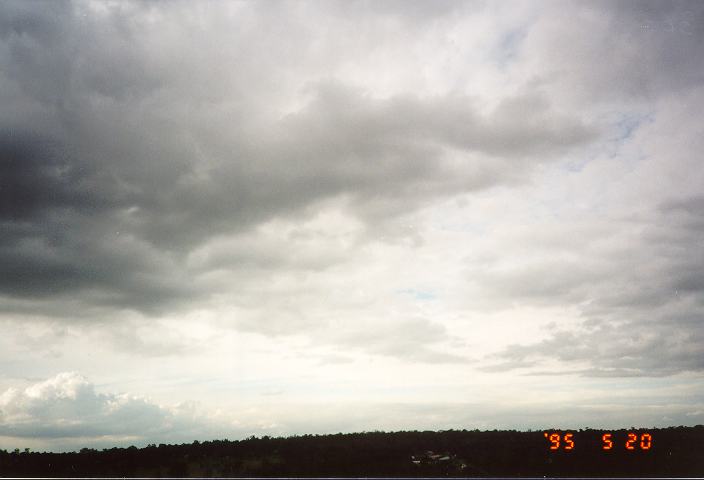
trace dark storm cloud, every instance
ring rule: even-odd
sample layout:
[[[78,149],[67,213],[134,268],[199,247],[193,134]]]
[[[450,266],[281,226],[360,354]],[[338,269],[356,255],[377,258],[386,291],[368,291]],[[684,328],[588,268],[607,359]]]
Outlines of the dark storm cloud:
[[[3,228],[0,238],[0,263],[3,273],[0,279],[0,290],[6,295],[32,298],[86,292],[94,303],[148,309],[171,297],[188,296],[192,288],[179,286],[174,275],[150,248],[127,232],[121,237],[119,221],[113,218],[125,196],[111,180],[84,159],[70,154],[57,141],[28,133],[3,130],[0,134],[0,223]]]
[[[186,301],[202,293],[183,260],[185,255],[216,234],[244,231],[272,218],[301,214],[321,200],[344,197],[351,212],[365,220],[379,223],[422,206],[429,200],[518,180],[528,174],[531,165],[595,138],[596,132],[578,119],[556,114],[545,98],[526,92],[507,99],[489,114],[480,114],[471,99],[452,95],[424,98],[403,92],[383,99],[306,69],[318,53],[301,49],[301,67],[294,67],[284,44],[304,45],[307,37],[296,24],[280,19],[282,29],[290,29],[281,39],[248,27],[235,31],[214,21],[211,3],[192,7],[214,22],[209,29],[188,20],[191,10],[183,3],[155,5],[125,3],[96,12],[83,3],[4,2],[0,8],[0,100],[9,107],[0,114],[0,221],[4,223],[0,243],[1,293],[11,297],[79,296],[85,303],[153,311],[172,301]],[[293,88],[308,88],[309,100],[282,118],[273,106],[275,80],[294,76]],[[266,22],[267,9],[254,8],[233,19],[233,25]]]
[[[91,166],[72,163],[67,152],[63,152],[56,141],[25,131],[0,130],[0,220],[8,222],[36,221],[43,213],[65,209],[94,214],[114,206],[114,201],[108,198],[104,189],[100,188],[98,175]]]

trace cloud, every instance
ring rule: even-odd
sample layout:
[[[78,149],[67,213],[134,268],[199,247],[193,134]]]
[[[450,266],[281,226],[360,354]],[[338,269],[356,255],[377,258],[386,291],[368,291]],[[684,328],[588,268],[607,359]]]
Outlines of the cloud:
[[[193,384],[229,406],[270,402],[246,421],[247,412],[213,418],[133,396],[105,392],[73,373],[4,393],[2,420],[15,439],[70,439],[76,444],[208,438],[234,425],[235,431],[308,430],[327,394],[336,399],[316,429],[369,428],[396,414],[389,427],[423,413],[423,425],[450,425],[460,410],[437,399],[481,398],[471,411],[498,425],[521,424],[519,410],[488,411],[511,397],[536,397],[535,419],[552,419],[546,387],[562,388],[562,400],[581,399],[589,386],[603,381],[622,394],[625,382],[642,393],[631,395],[662,418],[667,408],[642,397],[661,381],[693,385],[704,368],[702,220],[703,81],[699,50],[703,34],[702,3],[461,3],[283,2],[278,3],[78,2],[3,2],[0,6],[0,270],[0,314],[5,387],[19,376],[45,377],[78,369],[105,384],[134,378],[134,389],[170,399],[187,397]],[[345,394],[390,403],[406,399],[409,390],[421,407],[341,406]],[[611,392],[598,393],[598,415],[585,406],[578,417],[596,422]],[[701,405],[667,411],[667,418],[688,420]],[[129,412],[146,423],[141,435]],[[359,417],[335,420],[353,410]]]
[[[65,372],[45,381],[31,385],[24,389],[11,388],[5,391],[0,398],[0,404],[3,432],[4,436],[23,437],[39,436],[47,438],[96,437],[114,435],[139,435],[139,431],[149,435],[162,430],[173,420],[173,414],[144,399],[125,395],[103,394],[96,392],[93,385],[80,375],[74,372]]]
[[[96,391],[95,385],[77,372],[64,372],[46,380],[34,383],[22,388],[11,387],[0,395],[0,430],[3,443],[34,441],[41,441],[43,445],[64,450],[87,445],[139,445],[159,441],[191,441],[197,438],[245,434],[231,423],[223,423],[196,408],[194,404],[183,403],[167,407],[159,405],[145,398],[128,394],[102,393]]]
[[[551,399],[527,396],[513,402],[499,401],[490,404],[474,401],[449,402],[421,400],[411,397],[401,401],[363,401],[349,398],[341,402],[307,404],[279,402],[280,391],[267,391],[261,405],[223,411],[216,409],[207,410],[192,403],[166,407],[134,395],[97,392],[95,385],[77,372],[64,372],[46,380],[31,383],[23,388],[11,387],[0,394],[0,446],[6,448],[28,445],[37,450],[64,451],[78,450],[88,445],[94,448],[135,445],[144,446],[150,443],[173,443],[225,438],[240,439],[253,435],[283,435],[383,430],[387,431],[420,429],[479,428],[546,428],[546,417],[551,420],[547,425],[566,428],[598,427],[661,426],[686,423],[701,416],[702,400],[698,390],[690,385],[665,388],[659,394],[643,399],[638,391],[627,391],[618,399],[612,397],[610,402],[595,403],[594,391],[565,405],[553,394]],[[683,394],[681,402],[671,402],[672,391]],[[611,386],[602,387],[612,394]]]
[[[433,347],[454,339],[442,324],[432,322],[424,318],[410,318],[399,321],[373,322],[362,322],[361,328],[357,325],[347,329],[341,327],[327,334],[333,337],[333,343],[345,347],[355,347],[367,352],[395,357],[408,361],[418,361],[430,363],[456,363],[465,364],[470,361],[467,357],[446,351],[438,351],[439,347]]]
[[[532,365],[537,361],[556,360],[564,371],[586,375],[649,376],[669,375],[704,369],[704,338],[701,333],[704,285],[701,276],[704,260],[698,247],[703,234],[700,210],[696,208],[702,198],[695,196],[661,203],[641,219],[639,228],[631,224],[622,228],[637,229],[637,234],[623,230],[613,230],[606,234],[598,227],[592,230],[592,236],[582,236],[579,242],[565,241],[567,231],[572,229],[569,223],[558,228],[548,251],[552,251],[553,260],[544,260],[539,256],[526,266],[500,269],[495,267],[479,277],[488,294],[495,297],[495,302],[512,301],[527,305],[559,306],[571,305],[577,308],[581,319],[579,326],[554,324],[546,333],[547,338],[536,343],[509,346],[498,356],[499,364],[489,367],[494,370],[520,368]],[[533,244],[533,254],[542,248]]]
[[[702,26],[704,11],[700,2],[692,1],[662,2],[652,1],[628,1],[615,3],[599,2],[584,4],[577,2],[551,2],[537,16],[519,49],[527,61],[516,68],[564,98],[578,99],[582,102],[614,104],[632,102],[650,102],[660,97],[680,93],[701,84],[703,79],[700,65],[692,61],[704,34]]]
[[[295,22],[287,22],[292,38],[272,39],[258,30],[244,30],[237,35],[214,19],[220,9],[193,6],[212,23],[207,34],[188,19],[189,7],[179,3],[151,6],[128,3],[118,7],[79,2],[55,6],[56,16],[49,17],[39,5],[9,3],[3,6],[0,59],[7,77],[0,98],[11,100],[13,115],[0,118],[0,146],[2,178],[0,219],[4,222],[0,263],[8,274],[0,288],[5,295],[36,298],[76,296],[88,305],[104,305],[156,313],[204,294],[181,259],[214,236],[249,231],[272,219],[306,216],[306,209],[332,199],[345,199],[340,205],[365,222],[383,223],[424,206],[429,201],[525,178],[532,164],[594,139],[597,132],[580,119],[555,112],[547,99],[529,92],[507,97],[495,110],[483,114],[471,98],[460,95],[421,96],[404,91],[382,98],[336,79],[328,80],[317,71],[293,68],[294,80],[284,88],[300,99],[300,107],[284,113],[261,81],[251,82],[252,74],[272,79],[280,71],[273,63],[251,64],[256,52],[285,41],[301,42]],[[236,24],[274,14],[266,9],[251,7],[223,12]],[[330,52],[303,51],[304,65]],[[205,43],[228,43],[229,48],[216,55]],[[154,25],[145,20],[152,13]]]

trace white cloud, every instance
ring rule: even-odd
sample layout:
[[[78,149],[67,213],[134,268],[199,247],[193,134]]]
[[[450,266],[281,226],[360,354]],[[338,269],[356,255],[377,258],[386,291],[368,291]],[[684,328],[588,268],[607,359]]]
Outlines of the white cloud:
[[[64,372],[44,381],[31,384],[23,388],[10,387],[0,395],[0,427],[2,443],[6,445],[24,441],[41,440],[49,447],[66,449],[86,443],[94,445],[126,444],[130,442],[141,444],[159,439],[188,441],[205,435],[212,436],[219,430],[214,420],[198,413],[193,407],[186,404],[168,406],[161,406],[145,398],[128,394],[100,393],[91,382],[77,372]],[[234,427],[229,433],[235,432]]]

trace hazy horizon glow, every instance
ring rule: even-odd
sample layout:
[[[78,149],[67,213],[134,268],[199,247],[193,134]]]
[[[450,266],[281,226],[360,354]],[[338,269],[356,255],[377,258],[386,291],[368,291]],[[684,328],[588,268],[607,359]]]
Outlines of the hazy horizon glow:
[[[59,450],[272,435],[382,430],[506,428],[518,429],[692,425],[704,423],[704,128],[703,2],[536,2],[335,2],[79,1],[3,1],[0,10],[0,447]]]

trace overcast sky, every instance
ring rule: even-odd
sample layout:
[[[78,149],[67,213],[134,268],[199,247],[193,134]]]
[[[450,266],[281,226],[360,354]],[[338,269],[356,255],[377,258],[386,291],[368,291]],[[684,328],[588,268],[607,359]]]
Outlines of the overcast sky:
[[[0,448],[69,449],[268,435],[410,429],[670,426],[704,424],[704,71],[704,2],[640,1],[601,2],[225,1],[5,1],[0,9]]]

